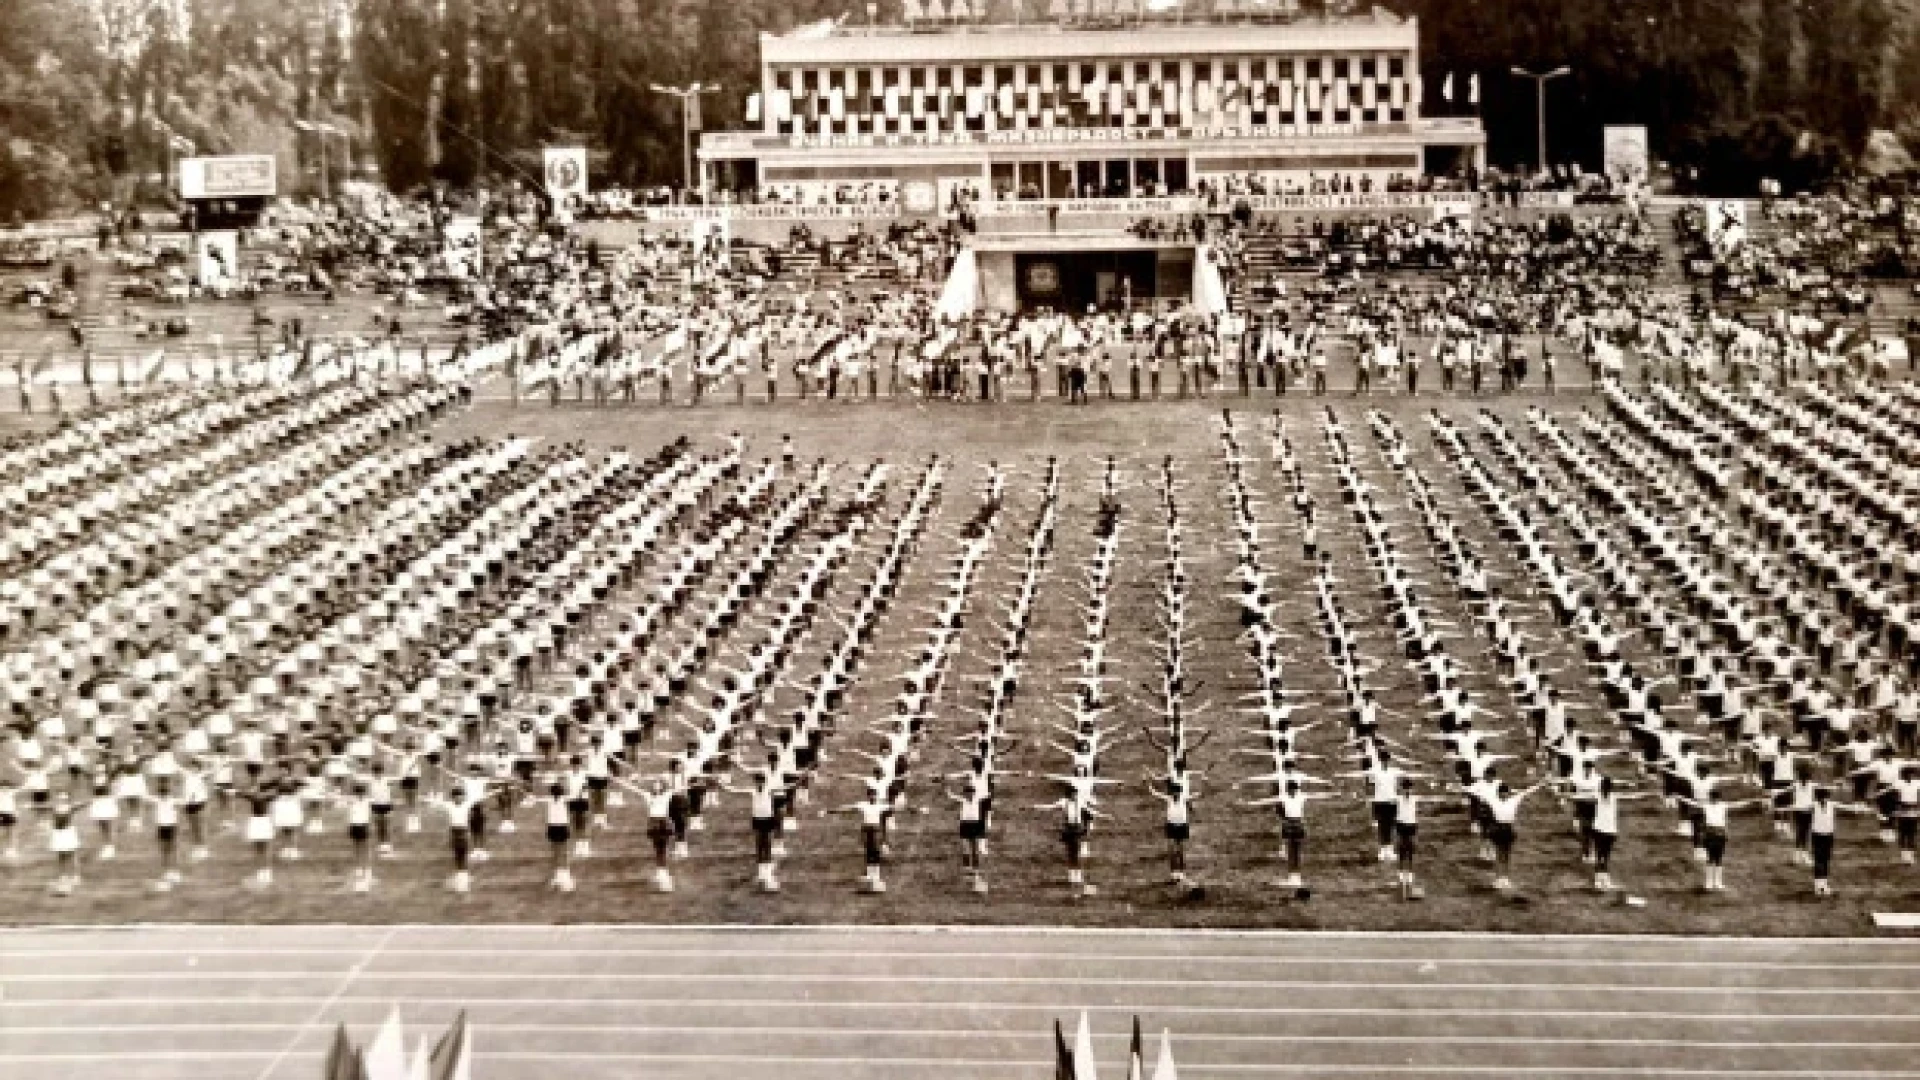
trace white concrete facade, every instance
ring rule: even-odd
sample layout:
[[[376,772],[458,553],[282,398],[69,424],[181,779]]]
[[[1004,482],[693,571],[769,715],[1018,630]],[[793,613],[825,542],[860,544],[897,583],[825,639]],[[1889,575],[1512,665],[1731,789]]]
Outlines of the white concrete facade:
[[[886,196],[920,203],[962,187],[982,196],[1069,198],[1151,194],[1191,190],[1209,175],[1261,176],[1280,186],[1339,176],[1378,185],[1423,174],[1428,147],[1453,147],[1482,164],[1485,133],[1476,119],[1423,119],[1417,22],[1381,12],[1360,18],[1267,24],[1211,24],[1089,29],[1045,25],[967,27],[927,33],[884,28],[763,37],[755,130],[707,134],[699,151],[706,178],[720,163],[750,161],[758,187],[807,201]]]

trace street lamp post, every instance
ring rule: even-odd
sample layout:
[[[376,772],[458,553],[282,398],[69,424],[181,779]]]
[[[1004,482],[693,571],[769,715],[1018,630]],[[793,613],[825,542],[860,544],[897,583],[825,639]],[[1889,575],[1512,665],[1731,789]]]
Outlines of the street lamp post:
[[[721,89],[720,85],[695,82],[683,87],[674,87],[652,84],[651,88],[654,92],[680,98],[683,109],[683,202],[686,193],[694,188],[693,176],[692,133],[700,95],[718,93]]]
[[[1548,81],[1570,74],[1570,67],[1562,66],[1542,74],[1537,74],[1516,66],[1510,70],[1517,77],[1535,80],[1537,93],[1537,168],[1544,174],[1547,170],[1547,137],[1545,88]]]
[[[330,202],[330,177],[328,137],[345,134],[340,129],[329,123],[296,119],[292,124],[297,130],[316,135],[320,145],[321,196],[323,204]]]
[[[191,157],[196,149],[194,144],[180,135],[170,124],[157,117],[148,117],[150,124],[165,137],[166,145],[163,161],[164,176],[162,181],[168,185],[177,185],[177,179],[174,175],[175,170],[176,155],[183,154]]]

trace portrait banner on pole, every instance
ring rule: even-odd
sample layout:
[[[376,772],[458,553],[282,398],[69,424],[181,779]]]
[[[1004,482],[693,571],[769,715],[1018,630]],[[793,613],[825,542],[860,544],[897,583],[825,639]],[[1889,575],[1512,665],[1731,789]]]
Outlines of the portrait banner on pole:
[[[547,148],[544,152],[544,167],[545,185],[549,197],[557,201],[573,197],[583,197],[589,192],[587,151],[583,148],[569,148]]]
[[[1640,125],[1606,126],[1603,133],[1603,164],[1606,175],[1617,184],[1645,185],[1650,173],[1647,128]]]

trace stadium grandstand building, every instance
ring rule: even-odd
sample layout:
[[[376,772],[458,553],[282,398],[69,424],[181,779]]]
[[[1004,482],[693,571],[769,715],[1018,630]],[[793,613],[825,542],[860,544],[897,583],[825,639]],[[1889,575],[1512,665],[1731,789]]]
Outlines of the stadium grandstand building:
[[[761,39],[760,86],[747,105],[750,130],[706,133],[699,149],[702,188],[795,204],[889,201],[908,214],[948,210],[958,201],[1125,199],[1187,194],[1257,177],[1266,191],[1307,193],[1338,178],[1337,191],[1405,190],[1427,175],[1484,166],[1485,131],[1476,117],[1423,118],[1418,21],[1377,10],[1365,15],[1256,19],[1219,8],[1202,16],[1076,19],[1065,9],[1043,24],[985,25],[950,17],[934,0],[938,24],[909,2],[907,27],[814,26]]]

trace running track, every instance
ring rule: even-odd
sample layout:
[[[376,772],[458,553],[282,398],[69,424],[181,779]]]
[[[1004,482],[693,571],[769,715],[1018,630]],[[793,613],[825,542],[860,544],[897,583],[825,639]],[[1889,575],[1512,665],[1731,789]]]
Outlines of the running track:
[[[311,1079],[338,1020],[364,1042],[392,1003],[401,1001],[410,1044],[467,1007],[475,1024],[476,1080],[671,1078],[675,1080],[962,1080],[1048,1076],[1052,1019],[1090,1010],[1103,1072],[1122,1078],[1128,1018],[1137,1012],[1150,1033],[1171,1027],[1183,1077],[1220,1077],[1920,1077],[1920,940],[1812,941],[1142,932],[525,928],[150,927],[121,930],[24,930],[0,935],[0,1078]]]

